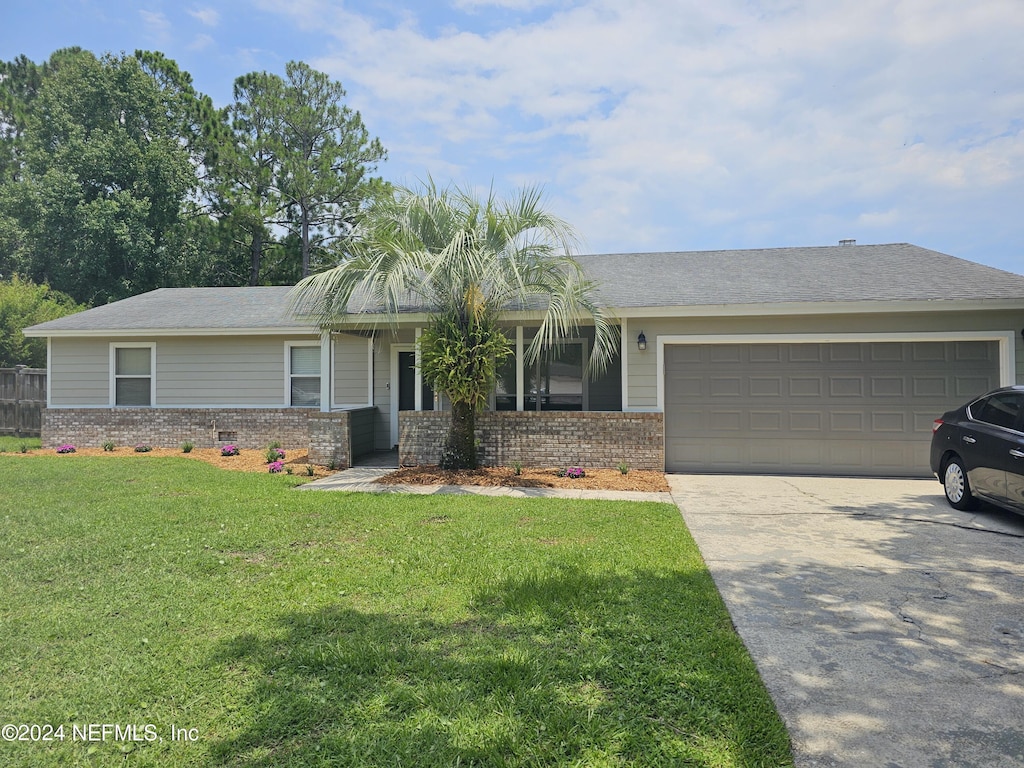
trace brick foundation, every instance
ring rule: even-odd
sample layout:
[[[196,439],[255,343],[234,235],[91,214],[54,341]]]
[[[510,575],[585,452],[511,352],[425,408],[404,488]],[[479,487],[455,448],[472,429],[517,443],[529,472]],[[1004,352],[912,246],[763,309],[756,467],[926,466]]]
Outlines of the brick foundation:
[[[613,468],[623,461],[633,469],[664,471],[664,421],[662,413],[606,412],[519,412],[503,411],[478,413],[476,423],[480,463],[492,466],[506,466],[517,460],[528,466],[581,466],[585,468]],[[450,413],[401,411],[399,415],[399,461],[404,466],[438,464],[441,447],[450,422]]]
[[[301,408],[257,408],[249,409],[215,408],[56,408],[42,410],[42,444],[44,448],[53,448],[63,443],[69,443],[79,447],[98,447],[108,440],[122,446],[144,443],[157,447],[175,448],[188,441],[198,448],[218,447],[230,443],[249,449],[264,448],[270,441],[279,441],[284,447],[308,446],[310,438],[309,416],[319,411]]]

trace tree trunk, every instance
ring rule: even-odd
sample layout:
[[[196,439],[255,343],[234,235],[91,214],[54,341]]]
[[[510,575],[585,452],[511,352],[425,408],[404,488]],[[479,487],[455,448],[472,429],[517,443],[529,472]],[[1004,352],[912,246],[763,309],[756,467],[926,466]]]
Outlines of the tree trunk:
[[[259,275],[262,257],[262,233],[257,231],[254,235],[251,245],[251,264],[249,282],[250,287],[259,285]]]
[[[302,258],[301,273],[303,278],[309,276],[310,272],[310,258],[309,235],[309,214],[306,208],[302,207],[301,237],[301,254]]]
[[[450,429],[441,453],[440,468],[445,469],[474,469],[478,468],[475,435],[475,410],[470,404],[459,402],[452,402],[452,420]]]

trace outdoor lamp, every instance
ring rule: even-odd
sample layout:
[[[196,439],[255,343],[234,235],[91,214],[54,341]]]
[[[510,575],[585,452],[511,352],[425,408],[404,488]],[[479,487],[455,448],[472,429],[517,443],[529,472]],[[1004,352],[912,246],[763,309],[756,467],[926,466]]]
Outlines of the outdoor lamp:
[[[645,334],[641,331],[637,339],[638,349],[641,351],[645,351],[647,348],[647,340]]]

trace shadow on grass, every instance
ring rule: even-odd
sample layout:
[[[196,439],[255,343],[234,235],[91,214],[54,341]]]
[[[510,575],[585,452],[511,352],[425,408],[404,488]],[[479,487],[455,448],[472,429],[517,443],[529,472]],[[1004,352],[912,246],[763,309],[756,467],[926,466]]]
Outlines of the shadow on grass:
[[[269,639],[243,634],[222,645],[212,663],[221,670],[244,667],[257,676],[249,704],[253,719],[241,733],[214,746],[214,759],[223,766],[264,766],[321,764],[426,766],[443,765],[715,765],[790,765],[787,737],[706,573],[643,573],[596,576],[570,567],[543,576],[515,578],[479,590],[466,618],[444,623],[431,616],[374,614],[340,606],[314,613],[292,613],[281,617],[281,634]]]

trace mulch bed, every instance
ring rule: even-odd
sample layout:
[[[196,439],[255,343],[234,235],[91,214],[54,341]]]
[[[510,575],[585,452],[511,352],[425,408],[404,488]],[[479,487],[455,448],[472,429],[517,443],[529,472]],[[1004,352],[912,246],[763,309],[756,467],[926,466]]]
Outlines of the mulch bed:
[[[135,457],[142,459],[157,456],[165,457],[172,456],[202,461],[226,470],[249,472],[269,472],[264,449],[241,449],[238,456],[222,456],[219,448],[194,448],[190,453],[184,453],[178,448],[154,448],[148,452],[135,452],[133,446],[120,446],[109,452],[99,448],[78,448],[75,453],[61,455],[70,460],[79,456],[95,456],[124,458]],[[294,475],[307,477],[308,455],[307,449],[295,449],[281,448],[285,451],[284,468],[290,467]],[[55,449],[34,449],[25,454],[6,452],[4,456],[24,456],[55,455]],[[313,477],[322,477],[332,474],[333,470],[313,464]]]
[[[581,478],[558,477],[558,468],[523,468],[518,476],[510,467],[489,467],[476,470],[442,470],[436,466],[420,466],[400,469],[381,478],[377,482],[385,484],[451,485],[559,488],[653,492],[668,492],[669,488],[662,472],[653,471],[631,470],[625,475],[616,469],[585,469],[586,476]]]
[[[488,467],[475,470],[449,471],[434,466],[404,467],[377,480],[381,484],[454,485],[553,488],[653,492],[667,492],[669,488],[662,471],[629,470],[625,475],[616,469],[585,469],[586,476],[581,478],[558,477],[558,468],[523,468],[518,476],[511,467]],[[185,454],[180,449],[154,448],[148,452],[135,452],[133,446],[120,446],[109,452],[99,448],[78,448],[75,453],[62,455],[70,461],[79,456],[134,458],[144,459],[155,456],[171,456],[203,461],[222,469],[247,472],[268,472],[264,449],[242,449],[237,456],[222,456],[219,448],[196,448]],[[326,477],[335,471],[323,466],[309,464],[307,450],[282,448],[286,454],[283,467],[290,467],[294,475],[307,477],[307,466],[313,466],[313,478]],[[26,456],[55,455],[55,449],[34,449],[26,453],[6,452],[3,456]]]

